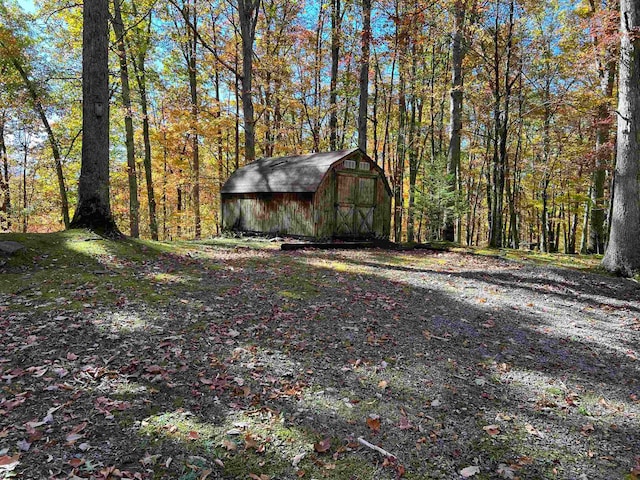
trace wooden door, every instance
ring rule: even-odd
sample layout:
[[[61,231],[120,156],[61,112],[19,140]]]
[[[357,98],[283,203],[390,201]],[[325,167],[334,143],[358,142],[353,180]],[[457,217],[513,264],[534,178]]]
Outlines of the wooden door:
[[[354,219],[357,184],[357,177],[346,175],[337,175],[337,200],[336,223],[336,234],[343,236],[352,236],[355,234],[354,227]]]
[[[357,235],[368,236],[373,234],[374,211],[375,203],[375,178],[364,178],[360,177],[358,180],[358,185],[354,216],[355,224],[354,228]]]
[[[373,232],[375,202],[375,193],[376,177],[360,177],[353,175],[338,174],[337,179],[336,226],[336,234],[339,236],[372,236]]]

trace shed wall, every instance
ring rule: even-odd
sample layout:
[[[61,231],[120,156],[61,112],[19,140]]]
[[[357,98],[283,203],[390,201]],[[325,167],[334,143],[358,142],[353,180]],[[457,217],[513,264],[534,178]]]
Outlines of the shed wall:
[[[315,237],[313,206],[313,194],[307,193],[272,193],[270,194],[222,194],[223,229],[227,229],[251,232],[276,233],[280,234]]]

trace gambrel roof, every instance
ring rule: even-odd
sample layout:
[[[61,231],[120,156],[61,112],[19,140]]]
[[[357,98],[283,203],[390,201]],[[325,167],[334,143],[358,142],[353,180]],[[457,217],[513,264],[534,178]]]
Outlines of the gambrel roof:
[[[225,194],[232,193],[240,194],[245,193],[263,193],[316,192],[326,174],[334,164],[361,150],[356,148],[348,150],[273,158],[263,158],[249,164],[235,171],[229,178],[223,187],[221,193]]]

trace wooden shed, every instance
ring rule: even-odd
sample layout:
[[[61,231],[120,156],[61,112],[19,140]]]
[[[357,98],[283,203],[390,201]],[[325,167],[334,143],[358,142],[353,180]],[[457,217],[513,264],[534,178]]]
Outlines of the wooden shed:
[[[239,169],[231,175],[223,187],[221,195],[223,229],[259,233],[267,233],[323,239],[334,238],[362,239],[367,238],[389,239],[390,223],[391,190],[383,171],[360,149],[275,158],[260,159]]]

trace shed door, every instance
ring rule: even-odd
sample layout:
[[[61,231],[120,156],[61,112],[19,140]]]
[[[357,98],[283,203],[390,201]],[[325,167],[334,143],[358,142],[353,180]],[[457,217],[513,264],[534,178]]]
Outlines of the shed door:
[[[368,236],[374,233],[373,228],[375,200],[375,189],[376,179],[371,177],[360,177],[352,175],[341,175],[339,174],[337,178],[337,199],[336,222],[336,234],[342,236]]]
[[[358,185],[357,200],[355,208],[355,225],[356,233],[360,235],[368,235],[373,233],[374,208],[375,204],[375,178],[358,178]]]

